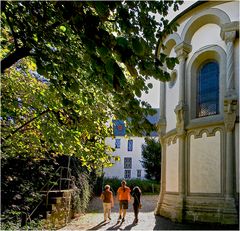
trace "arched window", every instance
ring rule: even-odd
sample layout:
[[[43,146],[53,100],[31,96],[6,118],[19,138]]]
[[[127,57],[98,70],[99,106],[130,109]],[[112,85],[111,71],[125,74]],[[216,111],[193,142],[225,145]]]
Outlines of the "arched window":
[[[197,103],[196,107],[197,117],[203,117],[211,115],[214,115],[219,113],[219,66],[217,62],[213,61],[212,61],[203,65],[200,69],[198,74],[197,85]]]

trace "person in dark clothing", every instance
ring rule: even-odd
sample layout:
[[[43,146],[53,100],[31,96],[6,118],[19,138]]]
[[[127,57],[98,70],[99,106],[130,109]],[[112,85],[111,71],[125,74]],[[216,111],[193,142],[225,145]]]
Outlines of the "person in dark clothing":
[[[141,206],[141,191],[139,187],[137,186],[135,187],[134,187],[131,194],[134,199],[133,205],[134,213],[135,217],[134,222],[136,224],[138,223],[138,219],[139,209]]]

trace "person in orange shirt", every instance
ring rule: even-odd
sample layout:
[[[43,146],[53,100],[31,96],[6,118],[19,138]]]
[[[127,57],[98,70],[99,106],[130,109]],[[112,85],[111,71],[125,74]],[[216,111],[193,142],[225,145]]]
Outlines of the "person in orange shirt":
[[[124,179],[121,183],[121,187],[118,188],[117,192],[119,203],[119,216],[118,220],[121,220],[121,218],[123,223],[125,221],[126,211],[128,208],[128,204],[131,198],[130,192],[131,192],[130,188],[126,186],[126,182]]]
[[[111,207],[115,206],[114,205],[113,193],[110,190],[110,185],[105,185],[105,189],[103,193],[102,191],[101,197],[100,197],[103,201],[104,219],[104,223],[105,222],[107,221],[107,217],[110,221],[111,219],[110,215],[111,213]]]

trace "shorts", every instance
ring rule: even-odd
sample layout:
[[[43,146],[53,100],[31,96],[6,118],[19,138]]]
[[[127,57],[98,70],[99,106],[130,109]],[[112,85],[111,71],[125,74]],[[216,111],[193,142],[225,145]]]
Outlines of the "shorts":
[[[128,200],[121,200],[120,202],[119,200],[120,209],[124,208],[122,209],[128,209]]]

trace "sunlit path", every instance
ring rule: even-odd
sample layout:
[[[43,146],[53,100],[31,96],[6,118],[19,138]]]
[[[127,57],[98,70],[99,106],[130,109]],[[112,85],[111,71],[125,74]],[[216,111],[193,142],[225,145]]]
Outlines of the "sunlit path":
[[[65,227],[59,230],[146,230],[144,231],[151,230],[218,230],[228,230],[233,229],[238,230],[238,226],[225,226],[205,224],[206,225],[192,224],[182,224],[171,222],[170,220],[154,215],[154,210],[157,203],[158,198],[157,194],[153,196],[143,196],[142,199],[143,207],[140,212],[139,216],[139,220],[138,224],[133,224],[134,216],[132,204],[130,204],[127,214],[125,222],[118,222],[118,203],[115,198],[115,205],[112,211],[111,217],[111,221],[103,223],[103,211],[101,201],[99,198],[95,198],[90,202],[89,210],[86,214],[79,217],[73,220]]]

